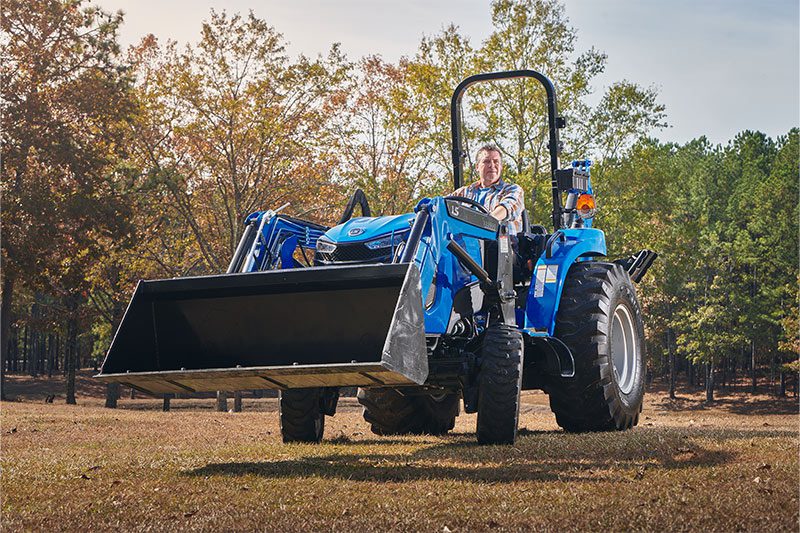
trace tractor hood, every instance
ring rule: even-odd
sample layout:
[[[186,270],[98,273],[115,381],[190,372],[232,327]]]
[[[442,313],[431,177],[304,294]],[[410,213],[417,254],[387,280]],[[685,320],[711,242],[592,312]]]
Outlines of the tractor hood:
[[[409,230],[414,219],[414,213],[400,215],[376,217],[361,217],[353,218],[342,224],[329,229],[323,236],[325,240],[335,243],[348,243],[368,241],[381,236],[393,233],[400,233]]]

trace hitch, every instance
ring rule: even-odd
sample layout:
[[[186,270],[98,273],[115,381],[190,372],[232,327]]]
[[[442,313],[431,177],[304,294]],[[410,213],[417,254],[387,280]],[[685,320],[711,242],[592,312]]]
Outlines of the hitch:
[[[628,273],[633,282],[639,283],[658,255],[657,253],[651,250],[644,249],[639,252],[625,259],[621,259],[614,262],[623,267]]]

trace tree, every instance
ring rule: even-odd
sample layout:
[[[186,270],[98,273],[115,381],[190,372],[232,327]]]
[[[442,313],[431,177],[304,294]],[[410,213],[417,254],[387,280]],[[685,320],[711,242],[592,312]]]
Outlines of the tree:
[[[576,54],[577,31],[569,25],[562,5],[556,0],[496,0],[491,4],[492,34],[476,49],[452,25],[437,36],[424,39],[414,62],[416,90],[427,98],[435,112],[429,118],[433,126],[429,136],[430,148],[450,178],[449,99],[455,85],[468,75],[489,71],[529,69],[537,70],[551,79],[557,90],[560,115],[565,117],[569,127],[561,133],[566,146],[561,158],[623,155],[624,150],[652,129],[664,126],[664,107],[657,102],[655,89],[642,89],[629,81],[612,84],[598,106],[592,110],[586,99],[593,91],[592,80],[605,69],[606,55],[592,48]],[[545,94],[539,83],[533,80],[515,80],[476,86],[465,100],[465,107],[470,113],[466,131],[479,142],[491,141],[500,146],[504,156],[506,178],[517,182],[536,197],[549,198],[549,157]],[[530,195],[527,201],[532,218],[538,222],[549,220],[548,202],[535,202]]]
[[[134,164],[154,183],[163,202],[162,210],[178,220],[178,234],[184,230],[196,257],[191,262],[199,272],[223,272],[239,240],[247,214],[291,202],[290,212],[324,219],[327,215],[330,184],[336,155],[326,145],[325,127],[330,113],[330,99],[340,78],[343,60],[335,47],[326,59],[288,61],[281,35],[251,13],[246,17],[212,11],[210,21],[204,22],[200,42],[179,52],[174,42],[161,47],[151,35],[142,42],[134,58],[139,111],[133,134]]]
[[[687,265],[684,258],[690,255],[692,234],[685,231],[683,205],[678,202],[677,191],[697,163],[697,151],[660,143],[654,139],[645,139],[634,145],[627,157],[612,161],[609,170],[602,172],[595,182],[595,189],[600,207],[596,217],[596,225],[605,230],[610,257],[624,257],[645,247],[658,251],[659,257],[648,274],[639,284],[639,295],[644,314],[648,317],[645,322],[648,352],[652,362],[667,357],[670,376],[670,396],[675,397],[676,333],[674,315],[680,306],[682,289],[687,273]],[[600,170],[605,170],[604,163],[600,163]]]
[[[796,326],[798,285],[798,241],[788,236],[797,235],[800,210],[796,201],[799,193],[800,175],[796,162],[800,154],[800,130],[793,128],[787,135],[779,138],[769,153],[768,173],[746,170],[759,178],[754,185],[752,207],[746,222],[747,240],[739,246],[753,251],[749,256],[753,266],[758,265],[758,270],[752,269],[759,274],[754,308],[759,312],[756,321],[759,330],[755,336],[773,357],[776,365],[797,356],[798,350],[791,351],[790,347],[797,344],[798,331]],[[750,167],[757,165],[763,167],[758,158],[750,157]],[[755,146],[771,144],[759,139],[757,134],[751,136],[760,141]],[[757,155],[764,150],[751,150]]]
[[[341,156],[339,176],[345,189],[361,188],[367,195],[374,215],[408,213],[421,196],[436,192],[436,180],[431,171],[434,157],[424,141],[428,126],[424,112],[424,98],[414,91],[409,81],[411,74],[409,62],[402,60],[397,66],[386,63],[377,55],[361,59],[341,91],[342,98],[336,101],[342,110],[332,122],[338,150]]]
[[[105,238],[115,239],[128,233],[125,192],[115,165],[123,155],[125,123],[130,111],[127,77],[118,61],[117,31],[122,19],[120,14],[112,15],[78,1],[35,0],[22,2],[11,0],[2,4],[2,27],[8,37],[3,46],[2,89],[3,132],[2,144],[3,238],[4,279],[3,284],[3,339],[7,339],[11,302],[20,285],[50,292],[61,299],[60,311],[67,321],[67,403],[74,403],[74,378],[80,322],[85,316],[86,274],[96,257],[102,255],[101,241]]]
[[[610,255],[620,256],[645,246],[659,252],[660,258],[638,288],[646,315],[649,354],[667,356],[674,393],[675,350],[695,362],[726,370],[749,353],[749,365],[754,377],[759,359],[776,352],[783,317],[791,315],[791,306],[785,304],[796,294],[797,242],[785,236],[797,233],[797,204],[787,200],[797,196],[796,129],[776,143],[759,132],[743,132],[725,147],[711,145],[703,137],[680,147],[647,139],[633,146],[628,156],[601,162],[597,183],[599,209],[596,223],[606,231]],[[709,398],[713,396],[713,372],[707,382]]]

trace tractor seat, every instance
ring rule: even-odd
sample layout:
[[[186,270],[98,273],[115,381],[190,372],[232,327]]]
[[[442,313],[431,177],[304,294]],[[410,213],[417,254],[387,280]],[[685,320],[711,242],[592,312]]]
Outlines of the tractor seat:
[[[545,227],[541,225],[531,225],[526,209],[522,213],[523,230],[516,235],[517,245],[515,248],[516,258],[514,272],[514,284],[523,283],[531,278],[532,273],[532,269],[536,262],[543,252],[547,241],[547,231]]]

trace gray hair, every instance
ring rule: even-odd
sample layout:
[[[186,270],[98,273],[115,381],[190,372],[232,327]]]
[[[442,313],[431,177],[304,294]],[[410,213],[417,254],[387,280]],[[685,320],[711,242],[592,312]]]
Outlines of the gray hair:
[[[476,164],[479,159],[481,152],[497,152],[502,157],[502,153],[500,149],[496,144],[492,143],[487,143],[478,148],[476,152],[475,158]]]

